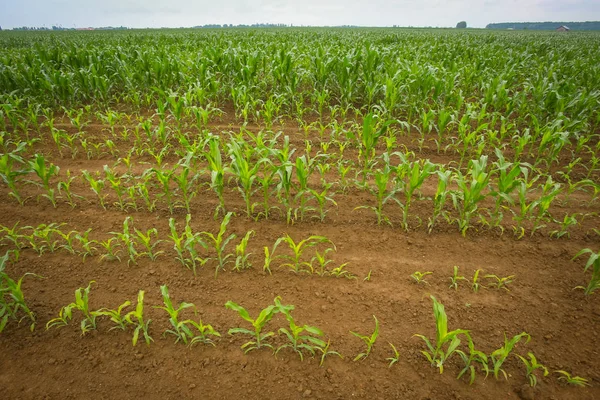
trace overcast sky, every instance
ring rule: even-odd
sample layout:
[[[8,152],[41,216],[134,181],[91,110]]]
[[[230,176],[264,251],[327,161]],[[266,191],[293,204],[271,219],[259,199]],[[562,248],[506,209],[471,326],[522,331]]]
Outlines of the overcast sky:
[[[424,26],[437,26],[442,27],[455,26],[458,21],[465,20],[471,27],[483,27],[492,22],[565,21],[579,21],[600,20],[600,0],[286,0],[115,0],[0,0],[0,27],[9,28],[24,26],[45,26],[60,25],[64,27],[113,26],[144,27],[185,27],[208,24],[226,24],[280,23],[298,25]]]

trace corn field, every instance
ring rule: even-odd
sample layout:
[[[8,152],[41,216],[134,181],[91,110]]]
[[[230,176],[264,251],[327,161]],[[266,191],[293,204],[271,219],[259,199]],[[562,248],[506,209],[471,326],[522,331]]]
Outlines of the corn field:
[[[73,397],[106,396],[191,397],[344,398],[496,398],[514,395],[523,398],[593,399],[600,396],[600,365],[596,358],[600,277],[600,36],[595,33],[514,32],[405,29],[306,28],[300,29],[156,30],[97,32],[0,32],[0,339],[1,375],[11,398],[63,397],[65,389],[52,383],[67,380]],[[41,365],[44,379],[34,383],[27,374]],[[145,376],[157,376],[148,388]]]

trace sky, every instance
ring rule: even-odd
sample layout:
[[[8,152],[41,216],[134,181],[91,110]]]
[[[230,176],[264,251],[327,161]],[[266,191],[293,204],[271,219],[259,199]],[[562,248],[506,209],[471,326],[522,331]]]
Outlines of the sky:
[[[24,26],[48,27],[59,25],[68,28],[111,26],[124,26],[136,28],[153,27],[187,27],[209,24],[231,24],[280,23],[297,26],[303,25],[324,26],[355,25],[362,26],[415,26],[454,27],[457,22],[465,20],[470,27],[484,27],[489,23],[498,22],[575,21],[600,20],[600,0],[367,0],[199,0],[193,1],[175,0],[0,0],[0,26],[5,29]]]

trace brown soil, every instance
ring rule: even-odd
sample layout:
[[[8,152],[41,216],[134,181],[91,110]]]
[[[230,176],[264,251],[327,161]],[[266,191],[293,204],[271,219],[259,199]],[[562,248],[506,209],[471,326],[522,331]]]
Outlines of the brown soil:
[[[249,230],[257,231],[250,243],[254,268],[240,273],[228,270],[214,279],[214,264],[209,263],[195,276],[176,261],[172,245],[165,241],[157,247],[166,252],[155,262],[142,258],[137,265],[69,255],[63,251],[38,255],[30,249],[22,249],[19,261],[7,269],[13,278],[31,272],[44,278],[26,277],[22,286],[29,304],[38,317],[35,331],[30,334],[27,323],[10,323],[0,338],[0,384],[4,399],[148,398],[153,399],[197,398],[342,399],[528,399],[600,399],[600,359],[598,355],[600,307],[595,296],[587,297],[573,287],[587,284],[588,275],[583,274],[584,258],[571,260],[580,249],[589,247],[596,251],[599,239],[588,234],[591,228],[598,228],[598,218],[591,217],[571,232],[571,238],[549,239],[548,230],[516,241],[511,233],[474,228],[463,238],[453,226],[442,226],[428,235],[422,225],[407,233],[398,227],[376,226],[374,214],[354,207],[372,202],[372,196],[355,190],[334,196],[339,206],[328,213],[326,223],[304,221],[288,226],[282,217],[254,222],[244,217],[244,203],[234,187],[227,189],[225,201],[229,210],[238,212],[227,229],[241,237]],[[535,390],[529,388],[523,365],[512,355],[505,364],[509,380],[478,377],[473,385],[455,378],[462,367],[460,357],[454,356],[440,375],[419,352],[426,347],[415,333],[436,337],[430,294],[446,306],[450,329],[469,329],[477,347],[488,354],[502,345],[505,333],[509,338],[524,331],[533,336],[529,344],[519,343],[515,352],[525,356],[529,350],[551,371],[566,370],[589,379],[591,388],[568,387],[558,381],[555,372],[540,380]],[[124,218],[129,214],[139,230],[156,227],[162,240],[167,238],[169,213],[162,203],[157,212],[123,212],[112,206],[104,212],[88,189],[77,179],[73,192],[85,195],[90,202],[80,202],[74,210],[62,201],[55,210],[43,197],[36,201],[37,188],[27,187],[26,194],[33,196],[21,207],[9,196],[5,185],[0,189],[0,223],[5,226],[66,222],[67,228],[82,231],[92,228],[93,238],[106,239],[109,232],[121,231]],[[253,317],[280,295],[284,304],[293,304],[296,321],[320,327],[344,360],[331,355],[320,368],[319,357],[302,360],[287,348],[274,357],[268,348],[243,354],[243,337],[226,335],[229,328],[249,326],[224,305],[229,299],[247,308]],[[155,341],[150,345],[131,345],[131,331],[110,330],[110,322],[101,318],[98,329],[81,337],[78,315],[66,328],[44,330],[45,323],[58,315],[60,308],[74,300],[73,291],[93,280],[90,308],[115,307],[127,300],[135,302],[138,290],[146,290],[146,318],[151,318],[150,332]],[[346,263],[357,280],[294,273],[284,268],[273,268],[272,276],[262,272],[263,246],[270,246],[286,232],[298,241],[311,235],[324,235],[336,244],[335,265]],[[191,348],[161,335],[169,327],[167,314],[151,306],[162,305],[159,286],[167,284],[174,302],[189,301],[197,305],[201,318],[223,334],[214,347],[200,344]],[[460,282],[458,291],[448,288],[455,264],[468,279],[477,268],[499,276],[516,275],[509,291],[488,289],[472,292],[468,283]],[[192,223],[195,230],[216,232],[219,224],[212,219],[216,199],[213,193],[204,189],[192,203]],[[62,170],[101,170],[103,165],[115,163],[110,157],[88,160],[84,156],[59,158],[54,146],[40,144],[36,150],[45,152]],[[373,314],[381,324],[380,335],[369,358],[353,363],[364,344],[349,331],[370,335],[374,327]],[[427,285],[416,285],[409,276],[416,271],[431,271]],[[393,355],[388,341],[400,351],[400,361],[388,369],[387,358]],[[285,325],[285,319],[279,314],[267,325],[272,331]],[[427,217],[426,203],[413,205],[415,214]],[[184,223],[185,211],[178,209],[174,215],[180,228]],[[393,221],[400,220],[399,208],[388,208]],[[600,212],[598,204],[586,207],[585,212]],[[302,147],[301,133],[293,139]],[[442,163],[444,156],[430,155]],[[283,338],[276,338],[274,344],[283,344]],[[363,280],[371,270],[371,281]],[[184,316],[194,317],[189,309]]]

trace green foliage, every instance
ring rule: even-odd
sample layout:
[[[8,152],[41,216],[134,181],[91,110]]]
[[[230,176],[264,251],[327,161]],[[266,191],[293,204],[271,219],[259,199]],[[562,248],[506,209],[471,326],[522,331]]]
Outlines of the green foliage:
[[[425,342],[427,349],[421,352],[433,366],[437,367],[441,373],[443,373],[444,365],[449,358],[457,351],[458,347],[461,343],[460,336],[464,336],[470,341],[469,330],[457,329],[452,331],[448,331],[448,320],[443,305],[436,300],[434,296],[430,296],[433,302],[433,308],[436,327],[436,338],[433,342],[425,336],[420,334],[413,335],[420,338]]]
[[[366,346],[366,350],[363,352],[358,354],[353,360],[354,361],[362,360],[367,358],[370,354],[372,350],[374,344],[379,335],[379,323],[377,318],[373,315],[375,322],[375,328],[373,332],[370,336],[366,336],[356,332],[351,331],[350,333],[360,339],[364,342]]]

